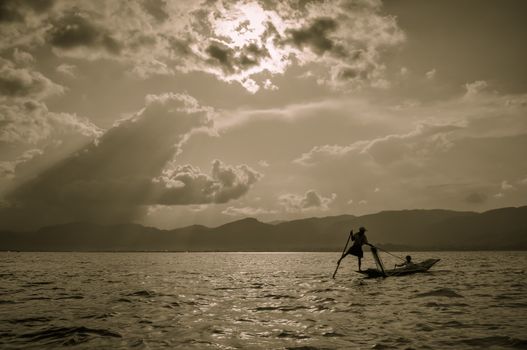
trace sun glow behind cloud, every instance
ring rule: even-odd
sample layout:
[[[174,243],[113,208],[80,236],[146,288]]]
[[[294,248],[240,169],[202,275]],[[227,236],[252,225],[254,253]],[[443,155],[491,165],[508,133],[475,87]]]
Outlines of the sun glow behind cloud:
[[[225,77],[226,81],[238,81],[249,91],[253,93],[257,92],[261,85],[252,79],[254,75],[265,72],[272,74],[283,74],[290,63],[288,59],[289,49],[279,44],[278,38],[284,34],[286,27],[284,20],[275,12],[264,10],[261,5],[255,2],[245,3],[241,2],[226,6],[222,4],[218,9],[218,13],[211,13],[208,18],[212,28],[213,34],[211,41],[228,47],[233,53],[233,59],[240,63],[233,73]]]
[[[215,18],[212,14],[210,20],[213,25],[214,32],[217,36],[226,38],[225,44],[233,48],[240,48],[250,43],[259,43],[262,36],[267,29],[265,25],[271,18],[280,21],[276,14],[273,17],[271,12],[265,11],[258,3],[236,3],[228,9],[224,7],[220,14],[220,17]]]

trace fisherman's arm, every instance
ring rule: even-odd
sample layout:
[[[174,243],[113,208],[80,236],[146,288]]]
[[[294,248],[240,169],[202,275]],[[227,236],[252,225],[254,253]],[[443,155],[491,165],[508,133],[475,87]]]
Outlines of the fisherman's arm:
[[[369,247],[375,248],[374,245],[370,244],[368,241],[366,236],[364,234],[364,239],[363,244],[366,245],[371,246]]]

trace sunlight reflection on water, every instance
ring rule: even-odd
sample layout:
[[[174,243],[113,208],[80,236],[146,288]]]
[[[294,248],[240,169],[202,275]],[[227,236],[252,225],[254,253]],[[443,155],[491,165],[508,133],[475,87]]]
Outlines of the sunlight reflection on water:
[[[441,348],[470,349],[476,347],[527,348],[527,318],[527,252],[422,252],[412,254],[415,260],[436,257],[443,259],[428,273],[367,281],[354,272],[357,261],[344,259],[335,281],[331,278],[339,253],[0,253],[0,348],[51,348],[74,345],[78,348],[138,348],[225,349],[258,349]],[[374,265],[368,255],[364,265]],[[386,266],[396,263],[386,256]]]

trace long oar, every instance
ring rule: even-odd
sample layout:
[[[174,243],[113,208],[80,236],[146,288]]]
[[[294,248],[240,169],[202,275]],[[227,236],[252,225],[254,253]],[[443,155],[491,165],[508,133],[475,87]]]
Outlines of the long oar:
[[[352,232],[354,231],[350,231],[350,233],[346,242],[346,244],[343,251],[340,259],[338,260],[336,268],[332,276],[333,280],[335,278],[337,271],[340,265],[340,263],[346,252],[347,248],[348,245],[350,240],[353,233]]]

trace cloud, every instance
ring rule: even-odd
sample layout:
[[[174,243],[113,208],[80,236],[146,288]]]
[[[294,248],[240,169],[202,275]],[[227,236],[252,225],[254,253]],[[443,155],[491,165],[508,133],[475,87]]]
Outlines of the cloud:
[[[141,3],[146,12],[148,13],[159,22],[163,22],[167,20],[169,18],[169,14],[167,12],[167,3],[163,0],[145,0]]]
[[[299,212],[311,210],[320,210],[325,211],[329,210],[329,206],[336,198],[336,194],[334,193],[329,197],[324,197],[320,195],[314,190],[310,190],[306,191],[304,195],[292,194],[284,194],[279,197],[279,203],[283,206],[286,211],[291,212]]]
[[[222,214],[230,216],[257,217],[255,216],[276,214],[277,212],[278,211],[260,208],[246,207],[235,207],[229,206],[228,208],[222,211]]]
[[[0,4],[0,23],[4,22],[23,22],[25,18],[27,10],[30,10],[36,13],[40,13],[45,11],[49,9],[53,6],[54,0],[3,0]]]
[[[211,110],[198,104],[196,100],[187,95],[170,94],[150,95],[146,98],[145,107],[130,117],[120,121],[91,144],[39,174],[32,180],[9,193],[6,198],[12,205],[10,212],[0,216],[9,214],[15,218],[20,216],[35,215],[34,225],[42,224],[48,221],[55,222],[81,220],[112,221],[128,221],[142,213],[141,204],[153,202],[149,199],[153,186],[152,179],[160,175],[162,170],[180,149],[191,131],[197,128],[210,126]]]
[[[441,150],[447,150],[452,145],[448,138],[448,134],[461,128],[456,125],[434,125],[421,123],[416,126],[415,129],[405,134],[393,134],[370,140],[358,141],[348,146],[330,145],[315,146],[308,152],[304,153],[293,162],[306,166],[313,165],[330,160],[338,160],[346,157],[361,158],[365,161],[372,160],[378,164],[388,165],[395,162],[414,159],[423,159]]]
[[[338,159],[344,156],[353,152],[359,151],[365,144],[365,142],[358,142],[348,146],[330,145],[315,146],[308,152],[304,153],[293,161],[295,163],[306,166],[313,165],[320,163],[329,159]]]
[[[72,78],[76,77],[76,74],[77,66],[70,64],[63,63],[58,66],[57,65],[56,71],[64,75],[68,76]]]
[[[90,57],[97,58],[99,54],[104,53],[111,55],[118,55],[121,50],[121,44],[112,37],[104,27],[96,25],[92,21],[87,13],[72,10],[71,12],[67,12],[62,16],[52,21],[53,25],[48,32],[48,39],[51,45],[56,49],[58,53],[75,57],[85,58]],[[82,50],[86,48],[89,50]]]
[[[438,152],[446,151],[453,145],[448,136],[452,132],[463,128],[457,125],[441,124],[435,125],[422,123],[417,125],[414,130],[406,134],[394,134],[372,140],[363,148],[361,152],[368,153],[377,163],[388,164],[407,159],[425,159],[429,156],[433,156]]]
[[[478,95],[487,88],[488,88],[488,83],[485,81],[479,80],[474,82],[465,84],[466,94],[465,92],[464,98],[473,98]]]
[[[295,1],[276,3],[265,1],[221,1],[169,2],[160,0],[112,1],[101,6],[96,2],[72,1],[47,6],[45,11],[29,10],[30,4],[19,11],[11,0],[6,7],[6,16],[19,21],[11,21],[0,48],[7,49],[22,45],[31,47],[50,46],[57,55],[91,60],[104,58],[122,62],[132,73],[144,78],[156,74],[170,75],[179,72],[203,72],[227,83],[237,83],[253,94],[261,89],[274,90],[279,87],[272,82],[273,77],[284,74],[290,67],[300,66],[312,68],[318,82],[335,87],[386,86],[382,56],[383,52],[402,43],[405,38],[394,17],[382,15],[380,1],[366,1],[356,2],[337,0],[326,2],[311,1],[301,5]]]
[[[30,144],[34,145],[44,140],[52,138],[59,138],[63,135],[72,133],[90,138],[94,138],[102,134],[102,130],[92,123],[87,119],[74,115],[76,114],[50,112],[44,103],[33,100],[28,100],[13,104],[0,104],[0,138],[0,142],[7,143],[11,143]]]
[[[0,161],[0,177],[10,179],[14,178],[16,173],[16,168],[21,165],[32,160],[34,158],[43,154],[43,151],[39,149],[31,149],[26,151],[19,157],[12,161]]]
[[[361,120],[361,123],[378,122],[378,116],[385,113],[379,105],[371,105],[367,101],[350,97],[344,99],[330,99],[301,103],[297,103],[278,107],[265,109],[243,109],[224,111],[220,111],[215,121],[215,126],[219,131],[223,131],[242,126],[249,123],[274,120],[292,123],[307,119],[318,119],[321,114],[328,113],[345,116],[349,119],[349,111],[354,110],[353,120]],[[389,120],[384,119],[385,122]]]
[[[337,88],[348,86],[355,87],[360,87],[365,85],[384,88],[390,84],[384,77],[385,66],[381,63],[381,53],[384,49],[397,46],[406,40],[404,34],[398,27],[394,17],[381,17],[378,13],[381,6],[380,2],[364,2],[360,4],[343,1],[337,2],[331,6],[325,3],[311,3],[305,15],[305,20],[297,19],[297,25],[285,31],[288,35],[286,41],[291,42],[300,50],[295,56],[301,63],[311,63],[316,62],[324,66],[328,71],[329,75],[318,77],[318,82]]]
[[[470,211],[475,204],[481,204],[482,208],[489,209],[496,205],[492,194],[499,190],[506,197],[507,205],[517,205],[521,203],[524,190],[511,181],[503,183],[503,179],[518,179],[524,177],[527,166],[517,151],[527,146],[527,124],[525,118],[526,107],[524,94],[501,94],[489,91],[484,85],[478,83],[467,90],[478,91],[468,99],[463,95],[429,105],[424,103],[405,110],[396,109],[389,114],[401,124],[390,126],[397,131],[362,140],[355,135],[355,140],[348,144],[323,144],[314,146],[294,159],[294,164],[310,168],[304,175],[310,183],[326,183],[325,191],[344,191],[338,196],[368,200],[368,206],[379,205],[381,199],[384,209],[391,205],[395,208],[436,207],[441,206]],[[377,184],[383,190],[373,195],[366,190]],[[420,120],[417,124],[411,125],[416,120]],[[513,184],[516,190],[510,191]]]
[[[22,14],[18,11],[16,1],[12,0],[14,1],[4,1],[0,2],[0,22],[14,22],[21,21],[24,19],[23,18]]]
[[[20,65],[30,65],[34,63],[35,62],[35,58],[29,53],[18,49],[16,47],[13,53],[13,61]]]
[[[274,85],[270,79],[267,79],[263,81],[263,87],[264,89],[274,91],[279,90],[278,86]]]
[[[246,165],[230,166],[219,160],[213,161],[210,176],[191,165],[176,165],[174,158],[180,152],[186,141],[194,132],[211,127],[214,112],[211,108],[202,106],[189,95],[168,93],[159,95],[147,95],[145,106],[131,117],[121,120],[91,144],[44,171],[11,192],[5,197],[12,206],[0,214],[5,223],[16,222],[34,225],[81,220],[104,222],[126,222],[142,216],[150,205],[178,205],[224,203],[242,196],[263,176]],[[23,216],[32,217],[31,222],[21,221]]]
[[[154,179],[154,184],[159,185],[154,189],[157,203],[167,205],[225,203],[233,199],[236,199],[247,193],[251,186],[257,182],[262,176],[261,174],[246,165],[240,165],[235,167],[227,165],[219,160],[214,160],[212,164],[211,176],[200,171],[200,169],[187,164],[164,170],[162,175]]]
[[[506,191],[509,190],[515,189],[516,188],[512,185],[508,183],[509,182],[505,180],[501,182],[501,189]]]
[[[23,67],[23,68],[16,67],[13,62],[0,58],[0,101],[4,100],[7,98],[32,98],[41,99],[60,94],[66,90],[62,86],[53,82],[40,73],[30,68]]]
[[[315,188],[321,193],[337,193],[339,198],[332,207],[334,213],[348,208],[344,199],[354,198],[356,205],[361,198],[368,201],[367,209],[384,208],[449,207],[461,210],[474,210],[474,205],[465,200],[471,193],[482,193],[490,198],[478,209],[491,209],[493,204],[492,196],[503,179],[523,190],[514,179],[525,178],[526,164],[517,150],[525,148],[527,140],[526,94],[502,94],[485,89],[468,101],[462,93],[445,100],[419,103],[404,109],[393,109],[393,101],[360,99],[361,103],[356,102],[357,98],[345,96],[347,102],[334,98],[277,108],[229,111],[222,112],[218,124],[221,128],[220,133],[228,137],[230,132],[248,132],[255,127],[273,132],[278,126],[288,129],[274,143],[284,145],[293,137],[296,141],[295,149],[284,154],[275,146],[284,162],[276,163],[266,180],[278,178],[272,173],[281,172],[278,181],[294,177],[289,183],[307,184],[306,188]],[[507,205],[521,205],[520,193],[504,192],[507,196]],[[376,186],[383,190],[375,194],[370,191]],[[335,124],[335,118],[341,114],[344,118]],[[324,115],[324,127],[317,120]],[[285,164],[290,158],[294,164]]]
[[[429,80],[433,80],[435,78],[436,74],[436,70],[435,68],[425,73],[426,78]]]
[[[329,36],[332,33],[338,28],[338,23],[331,18],[317,18],[306,27],[298,29],[290,29],[288,32],[291,41],[300,48],[307,46],[319,56],[324,54],[325,52],[333,50],[341,50]]]

